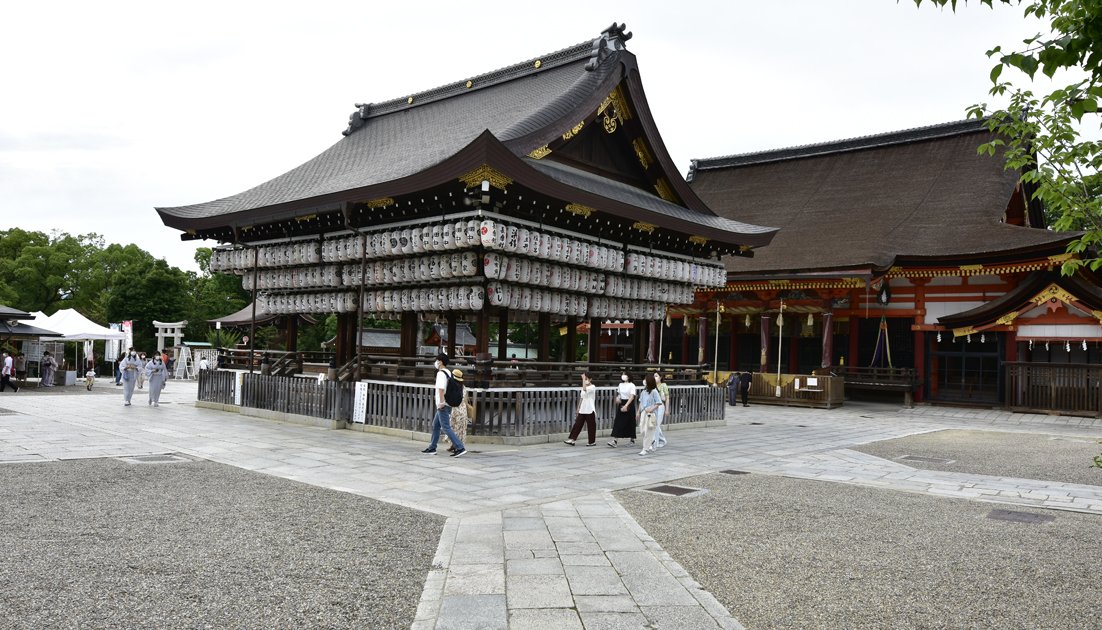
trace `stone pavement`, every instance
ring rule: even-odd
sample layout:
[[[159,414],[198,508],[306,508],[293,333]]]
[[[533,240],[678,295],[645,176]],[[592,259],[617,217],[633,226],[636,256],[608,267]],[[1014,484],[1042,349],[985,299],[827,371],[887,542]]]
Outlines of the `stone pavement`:
[[[432,571],[427,579],[414,628],[568,628],[573,627],[740,628],[738,622],[654,542],[609,494],[613,489],[640,488],[725,468],[1018,505],[1027,505],[1102,514],[1102,487],[915,469],[848,449],[860,444],[947,429],[1014,431],[1102,439],[1102,425],[1091,419],[924,407],[912,411],[885,404],[852,403],[833,411],[758,406],[728,408],[728,427],[667,431],[671,443],[654,455],[638,456],[638,448],[574,447],[558,444],[518,447],[477,445],[463,458],[420,454],[425,444],[358,432],[323,430],[194,407],[195,384],[170,381],[159,408],[122,406],[120,396],[70,396],[0,395],[0,415],[0,461],[12,462],[176,452],[449,516]]]

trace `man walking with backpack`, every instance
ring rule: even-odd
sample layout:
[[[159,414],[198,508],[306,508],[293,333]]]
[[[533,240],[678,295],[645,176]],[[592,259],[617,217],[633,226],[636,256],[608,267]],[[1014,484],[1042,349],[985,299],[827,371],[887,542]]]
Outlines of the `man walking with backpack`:
[[[435,454],[441,430],[446,434],[456,449],[450,457],[459,457],[466,453],[465,447],[455,434],[450,425],[450,418],[452,407],[463,404],[463,397],[462,384],[456,381],[447,368],[450,358],[445,354],[441,353],[434,362],[437,372],[434,388],[436,411],[432,426],[432,437],[429,447],[421,452],[428,454]]]

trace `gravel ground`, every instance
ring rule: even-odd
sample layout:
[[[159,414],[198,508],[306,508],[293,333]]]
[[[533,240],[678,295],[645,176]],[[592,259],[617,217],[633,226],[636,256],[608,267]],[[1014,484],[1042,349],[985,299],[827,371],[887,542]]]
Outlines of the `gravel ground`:
[[[1091,467],[1094,457],[1102,453],[1102,446],[1097,439],[1004,432],[947,430],[861,445],[852,449],[915,468],[1092,485],[1102,486],[1102,469]],[[898,460],[907,455],[954,460],[946,464]]]
[[[1102,594],[1097,585],[1098,558],[1102,557],[1102,517],[1015,507],[1011,510],[1055,515],[1055,521],[1036,526],[984,518],[1000,505],[825,482],[758,475],[713,474],[683,479],[674,484],[711,490],[694,498],[675,498],[634,491],[618,491],[615,496],[649,534],[749,630],[871,628],[942,629],[1064,629],[1097,627],[1102,611]]]
[[[112,458],[0,466],[0,628],[409,628],[446,519],[436,515],[204,461],[166,464],[128,464]]]

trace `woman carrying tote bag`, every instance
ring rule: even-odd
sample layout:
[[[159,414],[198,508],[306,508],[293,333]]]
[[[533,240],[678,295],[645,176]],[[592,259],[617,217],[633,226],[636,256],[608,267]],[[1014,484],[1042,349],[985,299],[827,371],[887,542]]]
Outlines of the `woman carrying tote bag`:
[[[656,448],[652,443],[658,426],[657,411],[663,407],[662,397],[657,387],[653,374],[648,373],[645,378],[645,387],[639,398],[639,412],[637,418],[641,421],[640,428],[644,435],[642,440],[643,448],[639,454],[644,455],[655,452]]]

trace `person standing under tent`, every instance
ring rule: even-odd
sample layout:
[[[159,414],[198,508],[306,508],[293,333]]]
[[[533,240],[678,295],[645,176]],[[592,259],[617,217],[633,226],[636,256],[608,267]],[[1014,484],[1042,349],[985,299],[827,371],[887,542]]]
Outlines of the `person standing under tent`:
[[[655,371],[654,376],[657,385],[657,389],[661,397],[662,404],[657,411],[657,419],[658,425],[655,431],[654,441],[653,445],[657,448],[663,447],[667,442],[662,429],[662,424],[668,415],[669,405],[669,388],[664,382],[664,378],[661,373]]]
[[[607,443],[609,447],[617,447],[619,438],[630,438],[630,446],[635,446],[636,430],[636,419],[635,409],[636,387],[631,381],[630,374],[625,370],[622,374],[616,397],[617,407],[611,436],[613,440]]]
[[[130,406],[135,387],[140,373],[142,372],[142,364],[138,357],[137,353],[131,348],[125,358],[121,361],[120,366],[123,375],[124,399],[124,406]]]
[[[11,387],[14,393],[18,392],[19,388],[9,381],[14,373],[14,361],[11,355],[7,350],[2,353],[2,365],[0,365],[0,392],[3,392],[7,386]]]
[[[446,392],[450,382],[453,378],[447,369],[449,358],[446,354],[441,353],[434,363],[437,371],[434,390],[436,409],[432,425],[432,437],[429,447],[423,450],[422,453],[435,455],[441,431],[446,434],[456,450],[452,453],[451,457],[459,457],[466,453],[465,447],[455,434],[450,425],[451,405],[449,405],[446,396]]]
[[[16,378],[20,385],[25,385],[26,377],[26,356],[21,352],[15,356],[15,368]]]
[[[40,363],[41,369],[41,375],[39,385],[41,387],[54,387],[54,375],[58,365],[56,361],[49,351],[45,351]]]
[[[164,386],[167,375],[167,367],[162,360],[160,354],[154,354],[152,359],[146,365],[145,370],[149,385],[149,404],[155,407],[159,407],[159,397]]]

